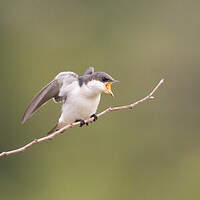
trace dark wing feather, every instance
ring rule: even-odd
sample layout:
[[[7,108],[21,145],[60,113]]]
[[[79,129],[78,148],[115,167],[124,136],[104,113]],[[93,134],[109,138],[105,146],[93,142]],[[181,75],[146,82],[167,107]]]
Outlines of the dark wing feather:
[[[93,67],[89,67],[84,74],[85,75],[90,75],[94,73],[94,68]]]
[[[56,97],[58,95],[59,91],[59,85],[56,79],[55,79],[48,84],[35,96],[30,104],[26,110],[22,119],[21,123],[23,124],[26,120],[30,118],[37,109],[45,103],[52,98]]]

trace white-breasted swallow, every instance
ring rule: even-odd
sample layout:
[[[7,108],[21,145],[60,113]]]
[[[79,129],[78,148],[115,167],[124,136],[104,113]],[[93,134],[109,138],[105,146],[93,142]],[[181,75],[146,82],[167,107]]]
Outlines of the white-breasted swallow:
[[[81,126],[85,124],[84,120],[85,120],[93,116],[95,121],[98,117],[95,114],[99,105],[102,92],[113,95],[111,88],[112,83],[119,82],[104,72],[94,72],[94,67],[89,67],[86,71],[83,76],[78,76],[76,73],[68,71],[69,72],[61,72],[49,83],[35,96],[26,110],[22,119],[22,124],[33,115],[35,111],[49,100],[53,98],[54,102],[62,104],[62,111],[61,115],[57,124],[48,134],[52,133],[57,130],[71,123],[79,121],[81,122]]]

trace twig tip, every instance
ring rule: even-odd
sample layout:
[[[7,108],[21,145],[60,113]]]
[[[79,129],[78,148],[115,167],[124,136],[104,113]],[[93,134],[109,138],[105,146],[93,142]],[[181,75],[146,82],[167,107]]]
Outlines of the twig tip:
[[[161,79],[160,83],[163,83],[164,81],[164,79]]]

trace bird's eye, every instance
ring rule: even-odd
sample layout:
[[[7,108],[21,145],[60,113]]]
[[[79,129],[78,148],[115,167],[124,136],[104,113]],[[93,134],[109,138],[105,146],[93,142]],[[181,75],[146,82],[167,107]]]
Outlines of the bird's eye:
[[[103,77],[102,80],[104,82],[108,82],[106,81],[110,80],[105,77]]]

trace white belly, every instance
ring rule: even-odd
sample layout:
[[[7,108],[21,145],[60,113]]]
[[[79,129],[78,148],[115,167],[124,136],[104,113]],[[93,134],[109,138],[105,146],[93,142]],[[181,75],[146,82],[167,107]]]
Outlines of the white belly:
[[[95,96],[91,98],[81,95],[80,94],[75,92],[75,93],[71,95],[63,105],[62,108],[62,112],[59,122],[63,122],[68,124],[80,119],[84,120],[88,119],[91,115],[96,113],[100,100],[101,95],[100,94]]]

